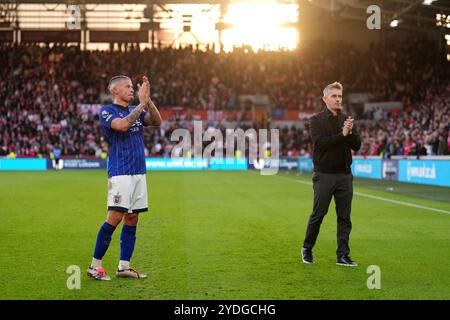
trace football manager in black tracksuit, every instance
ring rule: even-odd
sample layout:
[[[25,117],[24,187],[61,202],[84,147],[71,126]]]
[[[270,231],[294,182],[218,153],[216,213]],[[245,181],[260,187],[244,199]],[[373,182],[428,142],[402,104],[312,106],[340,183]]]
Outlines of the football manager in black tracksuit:
[[[319,233],[322,221],[327,212],[333,195],[336,204],[337,222],[337,265],[356,266],[357,264],[350,259],[349,237],[352,227],[350,216],[353,193],[351,166],[352,160],[351,149],[355,151],[359,150],[361,143],[360,137],[354,127],[352,118],[342,114],[342,100],[343,88],[340,83],[336,82],[325,87],[323,91],[323,99],[327,108],[310,118],[310,132],[313,145],[313,157],[314,171],[312,176],[314,195],[313,211],[309,218],[302,250],[302,261],[307,264],[314,263],[312,251]]]

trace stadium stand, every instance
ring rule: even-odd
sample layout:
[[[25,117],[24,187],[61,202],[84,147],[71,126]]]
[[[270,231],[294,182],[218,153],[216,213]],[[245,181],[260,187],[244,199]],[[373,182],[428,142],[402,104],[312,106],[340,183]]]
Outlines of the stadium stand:
[[[247,107],[238,101],[239,94],[267,94],[272,108],[311,113],[322,109],[321,92],[323,85],[337,80],[344,84],[344,100],[347,93],[372,92],[371,101],[401,101],[403,105],[401,112],[374,110],[362,113],[357,119],[364,143],[359,153],[363,155],[448,155],[450,147],[449,125],[450,93],[450,72],[444,55],[431,43],[412,40],[389,47],[373,46],[368,50],[362,51],[342,42],[318,42],[303,46],[302,51],[260,52],[255,53],[238,48],[231,53],[215,53],[211,50],[201,51],[191,47],[146,49],[142,51],[133,45],[121,51],[83,51],[77,46],[54,45],[46,46],[1,44],[0,49],[1,71],[0,88],[0,156],[34,157],[38,156],[49,157],[55,145],[61,146],[64,156],[87,156],[100,157],[108,148],[102,137],[96,113],[80,113],[79,104],[106,104],[109,98],[106,89],[108,79],[113,75],[126,73],[134,77],[135,84],[142,72],[146,72],[151,80],[153,101],[163,110],[167,107],[178,107],[184,110],[218,111],[223,110],[245,111]],[[280,130],[281,156],[309,155],[312,149],[306,120],[303,125],[277,125]],[[165,125],[160,129],[148,130],[146,134],[147,155],[152,156],[167,156],[173,146],[169,136],[175,128],[186,127],[187,122],[179,119],[166,119]],[[238,127],[245,128],[261,125],[233,119]],[[217,122],[207,124],[225,130],[223,123]]]

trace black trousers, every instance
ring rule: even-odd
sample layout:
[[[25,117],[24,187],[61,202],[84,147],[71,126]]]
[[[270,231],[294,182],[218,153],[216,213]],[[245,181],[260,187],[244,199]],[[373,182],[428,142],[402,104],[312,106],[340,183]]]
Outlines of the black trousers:
[[[303,244],[304,248],[312,249],[318,236],[323,219],[327,213],[333,195],[335,201],[337,217],[337,255],[345,255],[350,253],[349,242],[349,238],[352,227],[350,216],[351,212],[351,205],[353,194],[353,176],[351,173],[345,174],[331,174],[314,172],[312,176],[314,193],[314,198],[313,211],[309,218],[305,238]]]

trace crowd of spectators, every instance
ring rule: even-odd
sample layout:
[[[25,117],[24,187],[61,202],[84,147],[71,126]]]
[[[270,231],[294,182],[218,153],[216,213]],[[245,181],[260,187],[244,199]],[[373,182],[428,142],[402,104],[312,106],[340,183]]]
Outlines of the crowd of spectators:
[[[242,110],[238,97],[243,94],[260,94],[269,96],[270,107],[303,112],[315,112],[324,107],[320,99],[324,85],[337,80],[344,84],[344,93],[370,92],[372,101],[401,101],[405,109],[398,113],[383,112],[380,119],[373,119],[373,114],[367,113],[358,118],[357,125],[364,143],[359,153],[365,155],[449,155],[450,67],[444,56],[432,43],[413,41],[389,46],[373,46],[364,52],[344,43],[315,43],[294,51],[270,52],[254,52],[238,49],[230,53],[215,53],[210,50],[202,51],[191,48],[160,48],[140,50],[135,46],[123,51],[85,51],[75,46],[0,45],[0,157],[12,154],[23,157],[49,156],[56,145],[60,145],[64,156],[101,156],[107,149],[96,114],[80,114],[78,105],[107,103],[110,98],[106,89],[109,78],[114,75],[125,74],[132,76],[135,84],[144,73],[150,77],[153,102],[161,108],[178,106],[184,109],[207,110]],[[312,154],[307,122],[287,126],[276,124],[280,130],[280,149],[283,156],[298,156]],[[177,128],[191,126],[187,123],[170,121],[160,128],[146,130],[146,154],[152,156],[167,156],[174,144],[170,140],[171,132]],[[250,124],[237,122],[236,127],[248,128]],[[208,124],[224,130],[223,123]]]

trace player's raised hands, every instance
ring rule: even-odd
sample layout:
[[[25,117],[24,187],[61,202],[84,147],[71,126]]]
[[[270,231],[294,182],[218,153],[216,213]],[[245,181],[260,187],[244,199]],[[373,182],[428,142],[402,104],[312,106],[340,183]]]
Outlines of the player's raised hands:
[[[138,94],[140,103],[146,104],[148,102],[150,95],[150,85],[148,80],[147,77],[144,76],[142,85],[138,84]]]
[[[150,97],[150,84],[148,78],[145,76],[143,76],[143,83],[146,83],[148,85],[149,95]]]

